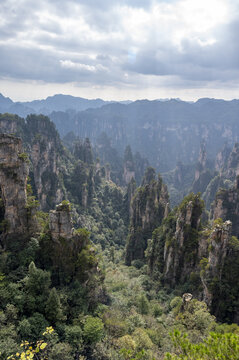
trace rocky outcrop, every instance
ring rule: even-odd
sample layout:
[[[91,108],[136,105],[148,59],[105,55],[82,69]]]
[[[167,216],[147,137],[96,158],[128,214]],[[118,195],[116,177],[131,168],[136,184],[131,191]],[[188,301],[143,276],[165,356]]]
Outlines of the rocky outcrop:
[[[235,180],[236,176],[238,176],[239,174],[239,143],[235,143],[235,144],[227,160],[224,165],[223,171],[223,175],[226,179]]]
[[[156,181],[154,169],[148,168],[146,171],[142,186],[137,189],[131,203],[130,233],[126,250],[126,263],[131,264],[132,260],[139,259],[144,260],[144,252],[147,247],[147,240],[151,238],[153,230],[159,226],[166,215],[167,215],[169,207],[169,199],[166,185],[162,181],[160,174]]]
[[[232,225],[230,221],[226,221],[223,223],[217,223],[214,227],[207,242],[209,244],[208,249],[208,260],[204,267],[200,273],[203,286],[203,299],[209,307],[211,307],[213,298],[213,290],[211,284],[216,279],[220,284],[222,279],[222,273],[224,266],[225,259],[228,253],[229,243],[231,236],[231,225]]]
[[[56,206],[56,210],[51,210],[49,213],[49,225],[51,236],[53,240],[57,240],[61,238],[68,239],[72,238],[73,232],[73,228],[70,210],[70,205],[68,202],[64,201],[63,202]]]
[[[126,185],[130,183],[131,179],[134,178],[135,180],[135,166],[133,157],[131,149],[129,145],[128,145],[125,150],[124,156],[123,173],[123,178],[124,182]]]
[[[14,134],[19,136],[21,134],[21,130],[25,123],[24,119],[23,119],[16,115],[8,114],[0,114],[0,132],[3,134],[9,134],[13,135]]]
[[[132,218],[133,215],[132,200],[136,190],[136,183],[134,179],[133,177],[127,187],[127,191],[124,197],[125,213],[125,219],[127,219],[126,223],[127,222],[128,224],[128,219]]]
[[[83,141],[79,139],[78,138],[74,145],[74,155],[77,160],[80,160],[84,162],[84,163],[91,164],[93,163],[93,156],[91,144],[88,138],[87,138]]]
[[[239,314],[237,301],[239,294],[239,289],[236,280],[239,275],[239,240],[230,234],[234,225],[228,219],[224,222],[219,218],[203,227],[200,223],[203,205],[202,201],[198,195],[191,194],[164,220],[162,225],[154,231],[152,239],[149,241],[146,253],[150,274],[153,279],[158,281],[165,286],[172,288],[176,288],[180,291],[188,291],[198,298],[205,301],[214,315],[221,321],[226,319],[230,322],[239,322]]]
[[[135,177],[135,173],[134,171],[130,171],[129,169],[129,165],[127,162],[124,167],[124,171],[123,176],[124,181],[126,184],[130,184],[129,183],[133,177],[134,179]]]
[[[239,237],[239,177],[237,176],[234,187],[230,189],[226,190],[221,189],[217,194],[214,203],[212,207],[211,215],[214,220],[220,217],[223,221],[230,220],[232,223],[232,235]]]
[[[89,239],[89,232],[85,229],[73,229],[72,224],[70,203],[67,201],[62,201],[56,208],[56,210],[51,210],[49,214],[49,232],[46,237],[47,241],[48,257],[52,267],[55,280],[59,285],[67,285],[72,284],[76,279],[86,289],[87,284],[94,279],[94,283],[93,287],[89,289],[91,293],[89,296],[89,303],[94,302],[95,297],[99,295],[99,290],[101,293],[101,286],[103,278],[101,274],[93,245]]]
[[[30,144],[30,159],[32,163],[32,171],[34,187],[36,191],[36,195],[42,209],[46,211],[55,207],[55,205],[63,199],[64,195],[63,185],[60,179],[62,157],[64,156],[62,146],[57,132],[54,125],[47,117],[31,115],[27,119],[27,127],[29,132],[28,147]]]
[[[201,184],[206,183],[206,189],[205,186],[199,186],[196,191],[200,191],[203,193],[202,197],[205,201],[206,207],[209,211],[211,206],[211,205],[216,196],[217,192],[221,189],[229,189],[233,184],[236,178],[239,173],[239,143],[236,143],[233,148],[232,151],[225,145],[221,151],[217,155],[215,163],[215,172],[209,169],[200,175],[202,179]]]
[[[22,143],[21,139],[7,134],[0,134],[0,182],[1,196],[4,209],[4,214],[5,230],[7,230],[7,234],[23,234],[27,231],[28,225],[27,198],[26,187],[29,168],[27,161],[27,155],[23,151]]]
[[[207,161],[207,155],[206,150],[205,143],[202,143],[200,147],[200,149],[198,161],[197,167],[195,173],[195,179],[193,180],[197,181],[199,179],[200,175],[200,173],[206,169]]]
[[[231,149],[226,145],[225,144],[221,151],[217,154],[215,164],[215,170],[221,175],[222,175],[222,171],[225,167],[227,163],[229,155],[230,155]]]
[[[164,282],[174,287],[177,283],[181,283],[185,281],[196,266],[198,259],[199,233],[199,229],[203,205],[202,201],[198,195],[191,194],[183,200],[176,214],[176,227],[175,232],[169,240],[165,241],[164,250]]]
[[[213,162],[207,159],[207,155],[205,143],[202,143],[200,149],[198,160],[195,171],[194,182],[193,182],[191,191],[195,193],[199,192],[203,193],[205,192],[208,185],[212,179],[216,176],[216,172],[213,169]]]
[[[24,144],[25,151],[28,153],[31,164],[30,169],[30,175],[33,187],[34,193],[39,201],[41,209],[46,211],[55,207],[64,197],[64,187],[61,179],[63,170],[62,166],[66,161],[66,157],[57,132],[54,125],[47,117],[40,115],[29,115],[25,120],[10,114],[5,114],[0,116],[0,131],[4,133],[5,132],[9,134],[14,133],[21,137]]]

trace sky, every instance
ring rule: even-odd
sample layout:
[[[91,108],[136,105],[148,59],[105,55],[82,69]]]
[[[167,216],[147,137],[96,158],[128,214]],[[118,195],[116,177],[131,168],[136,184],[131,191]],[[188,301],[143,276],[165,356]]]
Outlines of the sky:
[[[239,98],[239,0],[37,0],[0,0],[0,93],[16,101],[24,101],[43,98],[59,93],[88,98],[101,98],[107,100],[178,98],[185,100],[195,100],[201,97],[209,97],[229,99]]]

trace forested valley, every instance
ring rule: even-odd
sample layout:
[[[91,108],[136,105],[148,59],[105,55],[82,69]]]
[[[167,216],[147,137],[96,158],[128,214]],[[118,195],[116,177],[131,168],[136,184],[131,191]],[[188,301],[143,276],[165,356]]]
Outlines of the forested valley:
[[[93,122],[99,124],[101,119],[94,119],[96,109],[78,115],[78,128],[82,124],[83,134],[92,125],[93,136],[85,137],[69,127],[68,132],[59,134],[55,124],[44,114],[30,114],[24,118],[14,114],[4,113],[0,115],[0,359],[99,360],[239,359],[239,145],[236,141],[236,123],[233,118],[230,142],[224,144],[225,130],[219,123],[217,130],[222,133],[213,146],[210,140],[216,138],[213,123],[206,129],[207,137],[199,131],[190,157],[189,150],[193,139],[187,140],[185,147],[182,133],[177,139],[178,143],[170,138],[172,131],[163,134],[161,140],[148,134],[154,145],[152,150],[145,140],[140,149],[145,129],[151,128],[153,121],[148,114],[148,128],[138,126],[136,141],[129,143],[133,133],[125,130],[126,141],[122,141],[124,128],[119,126],[127,117],[119,111],[120,104],[109,104],[100,109],[99,116],[110,117],[112,108],[117,108],[112,120],[119,125],[109,126],[111,133],[102,128],[96,135]],[[182,159],[177,155],[182,150]]]

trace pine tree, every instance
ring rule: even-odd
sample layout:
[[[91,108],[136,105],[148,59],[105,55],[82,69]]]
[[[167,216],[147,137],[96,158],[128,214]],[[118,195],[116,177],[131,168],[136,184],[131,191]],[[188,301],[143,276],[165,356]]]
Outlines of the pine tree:
[[[51,324],[55,324],[58,321],[63,319],[63,315],[60,301],[59,297],[55,288],[54,288],[52,289],[51,289],[49,297],[46,303],[45,309],[45,313],[46,317]]]

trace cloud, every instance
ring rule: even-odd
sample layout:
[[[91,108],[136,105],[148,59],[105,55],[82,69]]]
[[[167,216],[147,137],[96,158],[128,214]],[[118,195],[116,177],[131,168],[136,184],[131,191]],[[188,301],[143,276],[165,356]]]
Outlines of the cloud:
[[[73,82],[77,85],[122,87],[150,86],[150,82],[157,86],[185,88],[189,86],[196,88],[220,83],[234,86],[235,80],[239,80],[239,47],[237,36],[239,29],[239,7],[236,0],[175,0],[171,1],[163,0],[115,0],[44,0],[36,2],[32,0],[6,0],[0,4],[0,78],[5,79],[33,80],[60,84]]]
[[[76,69],[74,70],[79,71],[77,70],[88,73],[94,73],[102,71],[107,71],[107,68],[100,64],[94,65],[90,65],[79,63],[74,62],[70,60],[60,60],[60,63],[63,68],[70,69]]]

